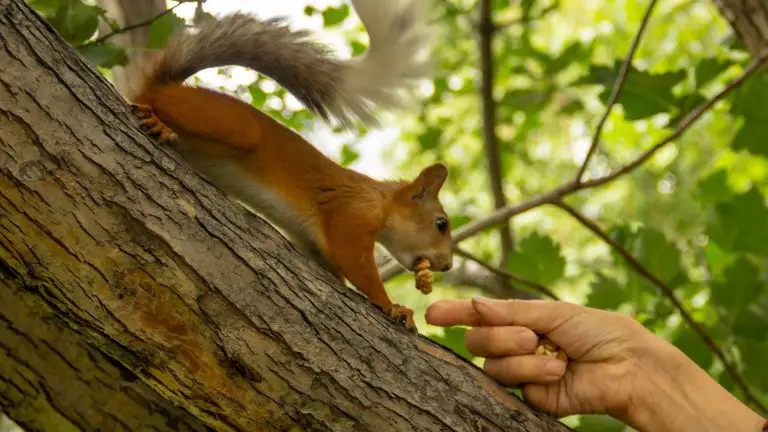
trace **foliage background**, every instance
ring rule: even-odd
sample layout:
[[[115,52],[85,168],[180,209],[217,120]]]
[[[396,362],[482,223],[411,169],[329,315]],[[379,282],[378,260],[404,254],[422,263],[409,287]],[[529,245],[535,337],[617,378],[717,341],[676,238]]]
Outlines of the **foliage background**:
[[[638,170],[600,188],[577,192],[565,201],[595,221],[673,291],[693,317],[717,343],[763,405],[768,404],[768,229],[768,133],[762,122],[768,120],[768,86],[765,72],[759,72],[707,113],[679,139],[671,143]],[[494,97],[498,104],[495,132],[499,140],[504,193],[509,203],[519,203],[571,180],[583,161],[621,63],[649,2],[633,0],[493,0],[493,19],[499,26],[493,41]],[[412,177],[428,163],[439,160],[449,164],[450,176],[441,196],[455,229],[494,210],[482,133],[483,121],[479,59],[478,0],[435,0],[432,19],[437,38],[432,57],[436,65],[434,79],[424,82],[411,110],[385,115],[385,130],[342,133],[319,122],[271,80],[233,68],[202,72],[195,80],[223,87],[295,129],[340,163],[375,176]],[[657,5],[628,77],[623,94],[606,122],[600,147],[586,175],[593,179],[616,170],[668,134],[684,115],[740,73],[751,59],[712,1],[664,0]],[[681,319],[680,312],[612,248],[559,208],[543,205],[513,218],[514,250],[502,257],[498,229],[485,230],[462,243],[462,247],[487,261],[552,289],[561,299],[630,314],[659,336],[677,345],[737,397],[746,400],[707,345]],[[217,1],[184,4],[152,22],[147,47],[119,47],[96,31],[100,20],[112,20],[106,12],[88,0],[28,0],[60,33],[109,78],[110,68],[126,63],[131,52],[162,47],[172,32],[209,18]],[[394,301],[414,307],[420,331],[471,359],[463,346],[463,329],[430,328],[423,320],[424,309],[437,298],[492,295],[484,284],[459,283],[439,274],[434,292],[426,297],[414,290],[411,274],[395,277],[386,283]],[[306,6],[303,12],[333,37],[342,55],[359,55],[368,47],[365,32],[347,2],[292,0]],[[626,427],[604,416],[572,416],[563,421],[581,431],[621,431]],[[475,273],[482,269],[457,257],[457,263]]]

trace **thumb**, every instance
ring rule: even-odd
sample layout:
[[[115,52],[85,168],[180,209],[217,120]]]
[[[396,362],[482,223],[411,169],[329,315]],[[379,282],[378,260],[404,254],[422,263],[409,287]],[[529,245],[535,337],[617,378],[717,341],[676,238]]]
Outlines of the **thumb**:
[[[531,300],[494,300],[481,297],[472,297],[472,303],[473,307],[483,325],[492,326],[522,326],[530,329],[537,333],[545,334],[558,327],[575,316],[586,312],[587,308],[575,304],[559,301]]]

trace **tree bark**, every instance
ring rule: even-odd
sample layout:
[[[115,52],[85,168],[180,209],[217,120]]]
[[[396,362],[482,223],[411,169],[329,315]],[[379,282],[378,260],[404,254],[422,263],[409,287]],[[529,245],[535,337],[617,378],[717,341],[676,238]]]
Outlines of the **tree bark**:
[[[65,430],[370,431],[374,430],[431,431],[563,431],[568,429],[549,416],[530,409],[475,367],[432,341],[389,323],[378,309],[303,256],[270,225],[238,206],[192,171],[172,149],[158,147],[139,131],[119,95],[21,0],[0,0],[0,303],[0,410],[29,430]]]
[[[756,56],[762,53],[768,46],[768,0],[714,0],[723,15],[728,21],[734,31],[752,54]]]

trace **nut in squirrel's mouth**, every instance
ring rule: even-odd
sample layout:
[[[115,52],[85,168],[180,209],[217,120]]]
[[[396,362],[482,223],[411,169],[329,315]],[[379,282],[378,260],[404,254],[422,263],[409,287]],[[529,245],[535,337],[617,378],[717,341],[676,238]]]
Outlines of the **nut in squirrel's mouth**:
[[[417,272],[427,270],[431,270],[432,265],[430,260],[423,257],[417,257],[413,262],[410,270],[413,272]]]

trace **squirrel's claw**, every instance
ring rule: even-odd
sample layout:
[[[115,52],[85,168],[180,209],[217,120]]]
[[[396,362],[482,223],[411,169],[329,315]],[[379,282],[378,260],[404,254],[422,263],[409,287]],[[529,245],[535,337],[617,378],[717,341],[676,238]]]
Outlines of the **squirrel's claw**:
[[[413,319],[413,310],[404,306],[396,304],[394,304],[390,307],[385,309],[385,311],[393,322],[404,325],[405,328],[413,331],[417,331],[415,323]]]

